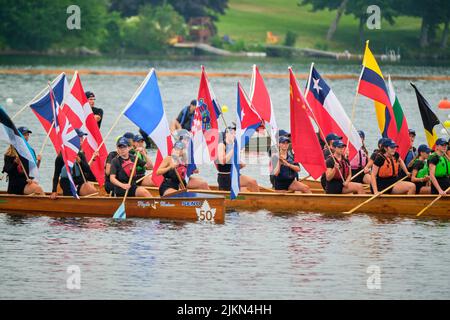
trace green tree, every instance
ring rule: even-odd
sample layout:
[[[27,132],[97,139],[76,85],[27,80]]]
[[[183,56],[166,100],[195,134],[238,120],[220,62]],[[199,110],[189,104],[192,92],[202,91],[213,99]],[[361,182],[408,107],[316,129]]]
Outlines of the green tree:
[[[140,8],[138,16],[128,18],[124,27],[124,43],[126,48],[134,52],[147,53],[165,49],[168,47],[168,40],[177,35],[185,35],[185,26],[183,18],[169,5],[166,5],[154,7],[150,5],[146,5]]]

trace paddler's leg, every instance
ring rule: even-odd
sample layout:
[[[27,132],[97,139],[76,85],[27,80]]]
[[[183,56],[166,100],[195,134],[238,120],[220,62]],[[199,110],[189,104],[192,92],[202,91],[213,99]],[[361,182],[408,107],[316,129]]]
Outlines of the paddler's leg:
[[[364,194],[365,192],[363,185],[364,184],[359,183],[351,182],[346,186],[343,186],[342,193],[345,194],[351,193]]]
[[[206,181],[199,177],[195,177],[191,176],[187,185],[187,188],[190,189],[197,189],[206,190],[210,190],[208,183]]]
[[[431,186],[424,186],[420,188],[420,190],[419,194],[431,194]]]
[[[135,193],[136,197],[144,197],[151,198],[152,196],[150,192],[143,187],[139,187],[137,188]]]
[[[155,186],[152,180],[152,177],[153,176],[149,175],[145,177],[140,184],[142,186],[153,187]]]
[[[260,190],[258,185],[255,179],[249,177],[244,175],[241,175],[240,178],[240,182],[241,188],[246,188],[248,191],[253,192],[259,192]]]
[[[371,175],[369,174],[365,174],[363,179],[363,183],[366,184],[370,185],[371,181]]]
[[[98,191],[94,185],[89,182],[86,182],[81,185],[79,193],[80,196],[85,196],[90,195],[97,192]]]
[[[392,190],[392,194],[405,194],[412,195],[416,193],[416,187],[414,183],[405,181],[400,181],[402,182],[399,182],[394,186]]]
[[[169,195],[178,191],[178,190],[172,188],[168,188],[168,190],[167,188],[163,194],[163,196],[165,196]]]
[[[294,180],[289,187],[289,190],[298,191],[299,191],[303,193],[312,193],[308,185],[302,183],[297,180]]]
[[[41,186],[35,182],[34,181],[32,182],[27,184],[24,188],[24,193],[25,195],[34,194],[32,193],[39,195],[45,195],[45,194]]]

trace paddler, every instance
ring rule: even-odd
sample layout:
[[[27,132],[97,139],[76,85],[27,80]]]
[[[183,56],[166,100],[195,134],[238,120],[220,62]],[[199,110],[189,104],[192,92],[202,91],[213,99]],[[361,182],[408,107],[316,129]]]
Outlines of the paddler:
[[[110,180],[114,188],[114,195],[118,197],[123,197],[128,189],[129,190],[127,196],[132,197],[151,197],[151,193],[143,187],[137,186],[136,181],[136,171],[130,183],[129,183],[135,160],[135,155],[130,154],[130,145],[128,139],[122,136],[116,143],[118,155],[111,161],[110,176]],[[146,162],[143,160],[137,159],[137,166],[145,166]]]
[[[450,187],[450,159],[448,156],[448,141],[442,138],[437,138],[435,145],[435,152],[429,157],[428,161],[431,184],[431,193],[433,194],[446,195],[445,191]],[[450,194],[450,191],[447,191],[447,194]]]
[[[358,132],[362,142],[362,147],[355,156],[350,162],[351,166],[352,176],[357,174],[364,169],[364,172],[360,174],[351,180],[354,182],[361,183],[370,184],[370,175],[369,171],[366,172],[365,168],[368,162],[368,151],[365,145],[365,135],[364,131],[360,130]]]
[[[429,168],[427,160],[429,157],[431,150],[427,145],[423,144],[418,147],[417,152],[418,150],[418,155],[416,159],[412,161],[413,163],[411,167],[411,180],[416,186],[416,194],[431,194],[431,188],[429,185],[430,178],[429,175]]]
[[[343,142],[339,140],[335,140],[332,145],[334,150],[333,156],[328,157],[326,161],[326,186],[325,190],[327,194],[339,194],[356,193],[361,194],[365,193],[362,183],[351,182],[351,168],[350,163],[344,154],[344,150],[346,146]]]
[[[22,127],[17,128],[18,130],[23,136],[26,141],[29,142],[30,136],[31,133],[32,135],[32,131],[26,127],[24,126],[20,126]],[[36,155],[35,151],[32,147],[31,150],[33,153],[37,161],[37,165],[38,169],[40,167],[41,159],[41,155]]]
[[[326,145],[324,145],[323,152],[325,161],[329,160],[328,159],[334,152],[333,142],[335,141],[339,141],[343,138],[333,133],[329,133],[326,137]],[[326,173],[323,173],[320,180],[322,188],[326,191]]]
[[[274,187],[276,191],[286,191],[290,190],[295,191],[299,191],[303,193],[311,193],[310,187],[298,181],[298,174],[300,170],[300,167],[298,163],[294,161],[294,156],[293,152],[289,149],[290,141],[289,137],[285,136],[279,136],[279,152],[280,160],[277,166],[274,171]]]
[[[79,196],[85,196],[97,192],[97,190],[93,184],[89,180],[93,181],[95,178],[91,171],[88,163],[84,154],[80,149],[75,162],[71,170],[71,175]],[[60,152],[55,161],[55,167],[53,179],[51,199],[57,199],[57,192],[58,180],[64,196],[72,196],[71,185],[64,162],[64,160]],[[80,139],[80,145],[84,144],[83,143],[84,136],[88,135],[79,129],[74,129]]]
[[[217,164],[218,174],[217,178],[219,190],[227,191],[231,191],[231,160],[233,156],[234,152],[234,144],[236,133],[236,127],[228,127],[226,131],[221,133],[219,139]],[[245,175],[240,175],[240,181],[241,191],[259,192],[259,187],[255,179],[252,178]],[[242,161],[240,164],[240,168],[244,168],[245,165]]]
[[[385,192],[388,194],[415,194],[416,190],[416,187],[414,183],[407,181],[401,181],[397,183],[399,171],[400,167],[408,176],[412,175],[408,171],[405,164],[396,151],[398,145],[391,139],[387,138],[382,142],[380,151],[377,155],[373,163],[372,172],[372,179],[371,184],[374,195],[395,183],[394,187]]]

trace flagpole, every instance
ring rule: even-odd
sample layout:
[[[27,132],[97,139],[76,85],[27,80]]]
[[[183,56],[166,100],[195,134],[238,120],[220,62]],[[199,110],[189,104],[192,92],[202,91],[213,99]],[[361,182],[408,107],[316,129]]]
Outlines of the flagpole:
[[[314,113],[309,104],[309,103],[305,97],[303,97],[303,100],[306,104],[308,108],[309,109],[314,121],[316,124],[319,130],[319,132],[322,137],[322,138],[326,143],[325,144],[326,147],[330,153],[335,165],[337,164],[336,158],[335,158],[333,153],[330,148],[327,142],[326,142],[326,138],[318,122]],[[345,182],[345,180],[340,170],[338,170],[338,171],[343,182]],[[297,80],[294,74],[295,81],[297,82]],[[290,68],[292,72],[293,73],[292,69]],[[297,85],[298,87],[298,82]]]
[[[41,148],[39,153],[37,154],[40,156],[42,156],[43,151],[48,141],[50,135],[54,127],[55,123],[55,121],[53,121],[51,127],[47,133],[46,137]]]
[[[44,89],[40,91],[37,95],[21,108],[17,113],[12,116],[11,120],[13,120],[23,112],[26,108],[30,106],[30,104],[45,92],[48,88],[44,88]],[[50,85],[51,83],[52,85],[56,78],[51,82],[49,81]]]
[[[14,146],[12,146],[15,155],[19,161],[19,163],[22,168],[25,175],[27,181],[30,180],[30,179],[22,162],[19,155],[18,155],[17,151]]]
[[[98,147],[96,151],[88,162],[89,166],[91,165],[95,157],[95,155],[101,148],[104,144],[107,139],[112,132],[112,131],[117,125],[121,117],[122,117],[130,103],[137,95],[146,82],[147,79],[153,74],[154,70],[154,68],[152,68],[149,73],[130,99],[126,106],[121,112],[106,135],[103,139],[101,143]]]

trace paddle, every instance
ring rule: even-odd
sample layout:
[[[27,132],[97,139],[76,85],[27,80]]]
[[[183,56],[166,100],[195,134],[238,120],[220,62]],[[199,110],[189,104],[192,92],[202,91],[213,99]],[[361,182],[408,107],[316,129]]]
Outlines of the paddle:
[[[355,207],[349,211],[343,212],[345,214],[350,214],[352,213],[364,205],[368,203],[373,200],[379,196],[392,188],[398,183],[409,177],[407,176],[403,177],[403,178],[392,184],[380,192],[376,194],[367,200],[360,204]]]
[[[151,175],[153,173],[151,172],[148,173],[144,176],[137,180],[136,183],[138,184],[142,181],[147,177]]]
[[[311,175],[307,175],[309,176],[304,177],[297,181],[301,182],[311,177]]]
[[[127,189],[125,193],[124,197],[121,204],[114,214],[113,217],[113,219],[117,219],[119,220],[126,219],[125,204],[126,199],[128,195],[129,189]],[[132,170],[132,171],[129,178],[128,184],[131,184],[131,182],[133,178],[137,164],[139,158],[136,156]]]
[[[351,181],[362,173],[364,172],[364,168],[358,172],[354,175],[352,176],[350,181]]]
[[[442,198],[443,195],[440,195],[437,197],[429,204],[419,212],[416,216],[418,217],[420,216],[436,202],[441,198]],[[450,187],[445,190],[446,194],[450,189]]]

